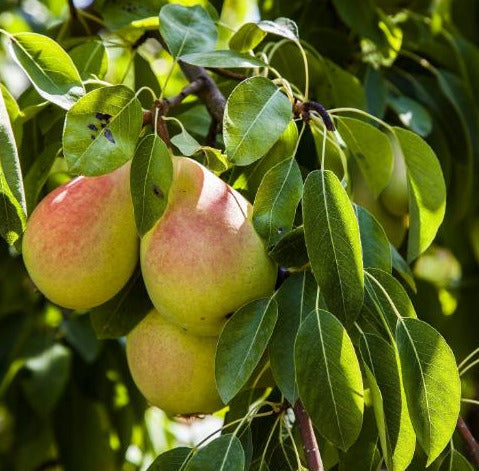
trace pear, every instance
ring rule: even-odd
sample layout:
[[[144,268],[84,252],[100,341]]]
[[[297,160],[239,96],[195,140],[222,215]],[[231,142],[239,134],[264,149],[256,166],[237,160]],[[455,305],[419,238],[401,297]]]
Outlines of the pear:
[[[374,195],[368,187],[360,171],[357,168],[352,171],[352,200],[367,209],[378,221],[384,229],[389,240],[395,247],[399,247],[402,243],[406,234],[408,224],[408,220],[407,216],[398,217],[390,213],[382,206],[381,201],[375,198]]]
[[[153,228],[141,240],[141,264],[143,276],[149,295],[156,309],[173,322],[197,335],[218,335],[228,316],[248,301],[272,294],[277,274],[277,267],[267,255],[263,242],[255,231],[252,222],[252,206],[245,198],[199,163],[186,157],[174,157],[174,174],[167,207],[163,215]]]
[[[140,391],[151,404],[163,410],[169,415],[186,415],[211,413],[224,407],[216,389],[215,376],[215,355],[217,338],[192,335],[170,322],[156,311],[151,311],[127,336],[126,348],[128,364],[133,378]]]
[[[96,177],[78,177],[52,191],[37,206],[28,220],[23,240],[23,256],[25,265],[30,276],[40,291],[52,302],[66,308],[75,309],[89,309],[104,303],[120,291],[132,274],[138,259],[139,245],[135,224],[129,184],[129,163],[108,174]]]
[[[409,197],[407,175],[407,169],[405,159],[398,140],[395,136],[391,136],[390,140],[393,151],[393,170],[388,184],[385,189],[381,192],[379,199],[386,210],[392,215],[400,217],[406,215],[409,209]]]

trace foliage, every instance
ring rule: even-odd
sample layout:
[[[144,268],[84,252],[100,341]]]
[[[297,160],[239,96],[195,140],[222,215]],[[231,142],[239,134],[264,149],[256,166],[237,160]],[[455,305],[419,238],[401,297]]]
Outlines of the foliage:
[[[479,36],[472,18],[479,9],[477,1],[388,0],[152,1],[140,2],[97,0],[81,7],[58,0],[34,0],[42,15],[29,15],[27,1],[0,4],[0,80],[0,258],[0,469],[131,470],[273,470],[306,469],[306,458],[291,407],[300,400],[312,420],[326,470],[386,469],[390,471],[434,469],[472,469],[453,435],[464,395],[475,395],[476,382],[459,378],[476,363],[476,352],[457,367],[456,360],[477,347],[477,284],[479,269],[479,228],[476,195],[479,146]],[[216,357],[216,385],[228,409],[217,414],[225,421],[218,437],[204,443],[178,443],[170,430],[174,421],[162,416],[161,432],[152,432],[151,412],[129,376],[123,338],[152,308],[138,269],[119,295],[89,312],[72,312],[53,305],[36,291],[23,266],[20,244],[28,217],[45,194],[74,175],[103,175],[131,160],[131,191],[138,234],[142,237],[163,216],[173,175],[171,153],[193,156],[250,200],[254,227],[280,269],[276,293],[242,306],[226,324],[219,339]],[[391,210],[384,191],[396,184],[405,188],[405,197]],[[223,106],[224,121],[216,122],[210,106]],[[153,186],[160,199],[145,190]]]

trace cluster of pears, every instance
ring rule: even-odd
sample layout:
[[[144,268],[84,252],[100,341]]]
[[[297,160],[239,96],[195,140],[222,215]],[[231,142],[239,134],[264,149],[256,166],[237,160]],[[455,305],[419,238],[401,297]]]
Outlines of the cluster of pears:
[[[166,209],[161,218],[140,241],[137,234],[130,190],[130,163],[108,174],[96,177],[78,177],[49,193],[39,204],[29,218],[23,240],[23,258],[29,274],[40,291],[53,302],[66,308],[87,310],[106,302],[121,290],[132,274],[140,256],[142,273],[148,293],[155,308],[127,335],[127,358],[132,375],[139,389],[151,404],[159,407],[170,415],[214,412],[223,406],[215,384],[215,353],[218,336],[228,317],[242,305],[253,299],[270,295],[273,291],[277,272],[252,224],[252,207],[248,201],[198,162],[185,157],[173,157],[174,174]]]
[[[409,220],[409,204],[406,162],[397,138],[390,136],[390,141],[393,152],[393,170],[388,184],[377,199],[368,186],[358,167],[352,168],[352,197],[353,201],[369,210],[383,227],[389,240],[394,246],[398,247],[402,244],[408,228]]]

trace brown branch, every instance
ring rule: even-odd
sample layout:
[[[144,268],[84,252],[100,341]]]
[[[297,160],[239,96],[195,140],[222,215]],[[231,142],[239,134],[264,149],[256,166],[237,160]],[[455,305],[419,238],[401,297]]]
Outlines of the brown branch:
[[[479,470],[479,445],[472,434],[463,418],[460,416],[457,423],[456,429],[463,439],[467,449],[472,462],[477,470]]]
[[[190,95],[196,94],[201,91],[201,89],[205,86],[203,78],[198,78],[197,80],[193,81],[188,85],[181,90],[177,95],[171,98],[164,100],[165,104],[168,108],[176,106],[180,104],[184,99]]]
[[[312,423],[300,400],[298,400],[293,408],[298,425],[308,466],[309,471],[324,471],[324,467],[322,461]]]

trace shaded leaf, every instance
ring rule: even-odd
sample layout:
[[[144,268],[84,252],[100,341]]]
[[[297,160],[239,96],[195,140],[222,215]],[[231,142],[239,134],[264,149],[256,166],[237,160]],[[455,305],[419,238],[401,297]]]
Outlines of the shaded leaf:
[[[268,246],[274,245],[283,235],[291,230],[293,223],[297,207],[301,199],[303,182],[299,167],[295,159],[288,159],[276,165],[266,173],[258,189],[254,203],[253,210],[253,223],[256,230],[260,236],[266,240]]]
[[[392,263],[393,267],[401,277],[409,286],[415,293],[416,290],[416,284],[414,279],[414,275],[411,269],[407,263],[394,246],[390,243],[390,247],[392,259]]]
[[[105,47],[100,40],[88,41],[75,47],[68,52],[79,73],[82,80],[86,80],[94,77],[103,78],[107,70],[108,60]]]
[[[169,191],[173,177],[173,165],[170,153],[164,142],[159,138],[157,134],[150,134],[143,138],[137,148],[131,166],[130,183],[136,224],[140,237],[148,232],[161,217],[167,207]]]
[[[313,171],[308,176],[304,185],[303,208],[303,216],[306,245],[313,273],[323,294],[329,309],[343,321],[349,324],[353,322],[360,310],[363,302],[363,272],[359,229],[352,205],[346,192],[337,178],[331,171]]]
[[[318,309],[308,315],[301,325],[296,338],[295,351],[296,376],[300,397],[317,430],[325,437],[341,449],[346,450],[356,441],[361,429],[364,403],[363,396],[363,386],[359,364],[353,345],[346,331],[339,321],[328,311]]]
[[[155,459],[147,469],[147,471],[180,471],[183,464],[186,460],[192,450],[187,447],[176,447],[161,454]]]
[[[425,107],[416,101],[404,95],[398,96],[389,96],[388,103],[398,116],[400,120],[403,124],[414,132],[424,137],[428,135],[431,132],[433,124],[431,116]]]
[[[290,121],[292,113],[291,105],[288,99],[272,81],[264,77],[256,76],[248,79],[237,85],[227,100],[223,125],[223,133],[226,147],[225,151],[230,161],[238,165],[247,165],[257,160],[265,154],[279,138]]]
[[[304,229],[302,226],[294,229],[281,238],[269,253],[270,257],[279,265],[286,268],[301,268],[310,262],[309,261],[304,234]]]
[[[190,64],[204,67],[227,68],[240,68],[265,67],[266,65],[263,61],[251,56],[247,54],[242,54],[229,50],[214,50],[216,51],[194,53],[183,55],[181,58],[182,61]]]
[[[235,312],[225,325],[220,335],[216,352],[215,371],[216,380],[219,393],[224,403],[228,403],[241,389],[245,385],[260,361],[265,351],[274,328],[278,315],[277,304],[274,299],[263,298],[250,302]]]
[[[444,459],[440,466],[439,471],[474,471],[474,467],[470,463],[463,455],[456,450],[452,450]]]

